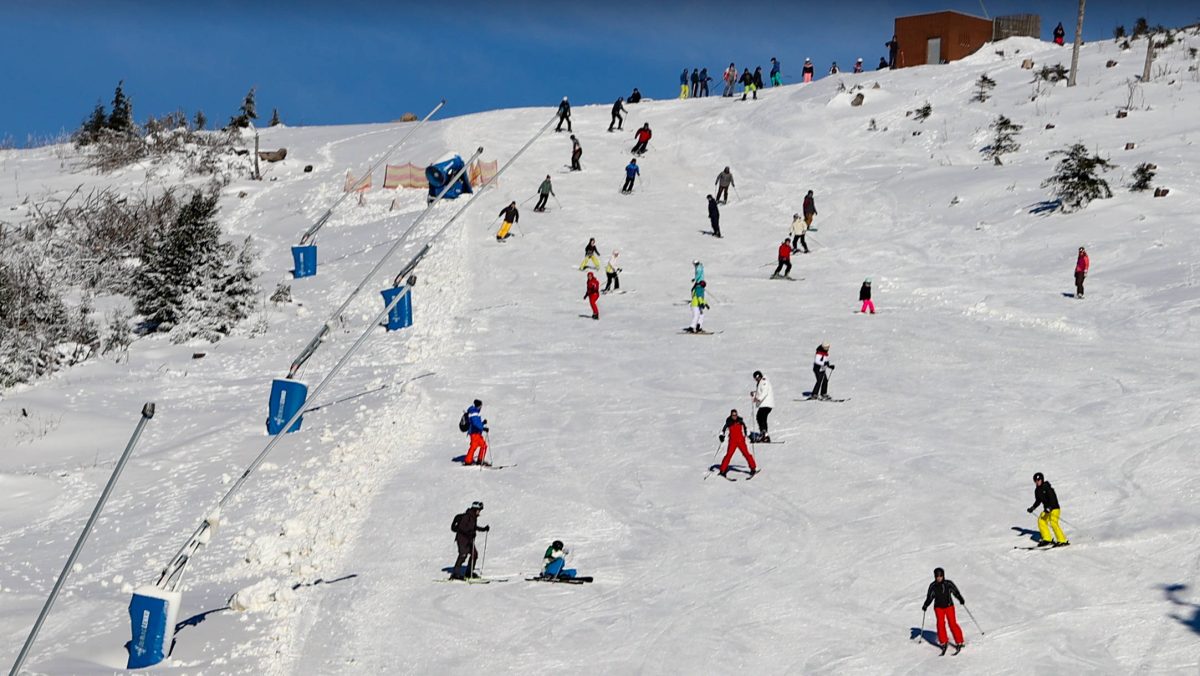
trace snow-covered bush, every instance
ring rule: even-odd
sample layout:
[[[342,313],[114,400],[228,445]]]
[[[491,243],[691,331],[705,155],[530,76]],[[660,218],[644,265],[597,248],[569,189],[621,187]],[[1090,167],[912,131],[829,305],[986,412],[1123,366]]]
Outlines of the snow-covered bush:
[[[925,102],[922,106],[912,111],[914,119],[922,123],[930,117],[932,113],[932,107],[929,102]]]
[[[990,126],[994,133],[993,139],[990,145],[984,149],[984,154],[997,165],[1002,165],[1001,156],[1020,150],[1020,144],[1016,142],[1015,137],[1024,127],[1014,123],[1004,115],[1000,115]]]
[[[1133,175],[1133,181],[1129,189],[1135,192],[1139,192],[1149,190],[1152,186],[1152,182],[1155,175],[1156,166],[1150,163],[1140,163],[1135,169]]]
[[[991,78],[986,74],[981,74],[980,78],[976,81],[976,86],[977,90],[975,94],[972,98],[972,101],[981,102],[986,102],[990,96],[991,90],[995,88],[996,84],[995,80]]]
[[[1116,167],[1098,155],[1089,155],[1085,146],[1079,142],[1065,149],[1051,152],[1051,156],[1057,155],[1062,157],[1057,166],[1055,175],[1043,181],[1042,187],[1050,187],[1055,195],[1061,202],[1065,211],[1083,208],[1092,200],[1111,198],[1112,192],[1108,183],[1097,174]]]
[[[0,258],[0,387],[8,387],[45,375],[90,356],[98,344],[95,327],[90,318],[91,309],[90,302],[85,301],[75,312],[71,312],[54,291],[48,279],[38,271],[37,260],[24,249],[6,251]]]

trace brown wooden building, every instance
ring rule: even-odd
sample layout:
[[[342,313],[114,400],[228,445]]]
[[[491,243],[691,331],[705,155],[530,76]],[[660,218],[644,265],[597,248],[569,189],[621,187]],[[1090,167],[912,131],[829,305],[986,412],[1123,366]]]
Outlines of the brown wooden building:
[[[960,59],[973,53],[993,38],[993,24],[991,20],[955,11],[944,11],[932,13],[895,18],[895,33],[899,48],[895,60],[897,68],[921,65],[944,63]]]

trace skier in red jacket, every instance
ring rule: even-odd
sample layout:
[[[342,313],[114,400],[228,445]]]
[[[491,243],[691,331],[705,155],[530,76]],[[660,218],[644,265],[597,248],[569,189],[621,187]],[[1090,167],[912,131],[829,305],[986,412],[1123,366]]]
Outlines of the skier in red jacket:
[[[652,132],[648,123],[644,123],[642,127],[635,132],[636,142],[631,152],[637,155],[641,155],[645,154],[649,142],[652,136]]]
[[[726,454],[720,466],[719,475],[726,477],[730,462],[735,451],[740,451],[742,455],[748,462],[751,478],[757,471],[756,465],[753,455],[749,452],[746,441],[747,429],[744,420],[740,418],[735,408],[726,421],[720,436],[720,441],[725,441],[728,434],[729,440]]]
[[[587,279],[585,298],[589,301],[592,311],[592,318],[597,321],[599,318],[597,303],[600,293],[599,281],[595,276],[593,272],[589,271]]]
[[[1088,272],[1090,264],[1089,258],[1085,248],[1081,246],[1078,250],[1077,264],[1075,268],[1074,277],[1076,289],[1075,297],[1078,299],[1084,298],[1084,282]]]
[[[781,277],[781,269],[783,272],[782,277],[790,280],[790,273],[792,266],[790,260],[792,249],[791,250],[790,240],[785,238],[778,249],[778,263],[776,269],[772,275],[772,279]]]

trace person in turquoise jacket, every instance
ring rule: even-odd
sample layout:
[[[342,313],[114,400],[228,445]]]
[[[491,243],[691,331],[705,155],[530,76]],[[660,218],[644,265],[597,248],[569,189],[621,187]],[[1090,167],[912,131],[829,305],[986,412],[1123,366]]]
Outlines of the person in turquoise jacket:
[[[692,288],[692,295],[690,304],[692,311],[692,325],[684,329],[690,333],[703,333],[703,322],[704,312],[708,307],[705,296],[706,282],[702,280],[695,282]]]
[[[693,260],[694,270],[693,287],[701,282],[705,280],[704,273],[704,265],[698,260]]]

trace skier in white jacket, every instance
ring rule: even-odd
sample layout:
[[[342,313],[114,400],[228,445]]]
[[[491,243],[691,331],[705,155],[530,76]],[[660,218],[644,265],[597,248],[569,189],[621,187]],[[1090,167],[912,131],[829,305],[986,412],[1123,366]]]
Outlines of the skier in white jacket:
[[[756,420],[759,430],[759,442],[770,443],[768,432],[768,417],[774,406],[774,398],[772,386],[761,371],[755,371],[753,377],[756,382],[756,389],[751,393],[752,399],[757,408]]]
[[[794,254],[801,251],[806,254],[810,252],[805,240],[805,236],[808,229],[808,225],[798,213],[794,215],[791,227],[792,241],[791,247]],[[797,244],[803,247],[802,249],[798,248]]]

